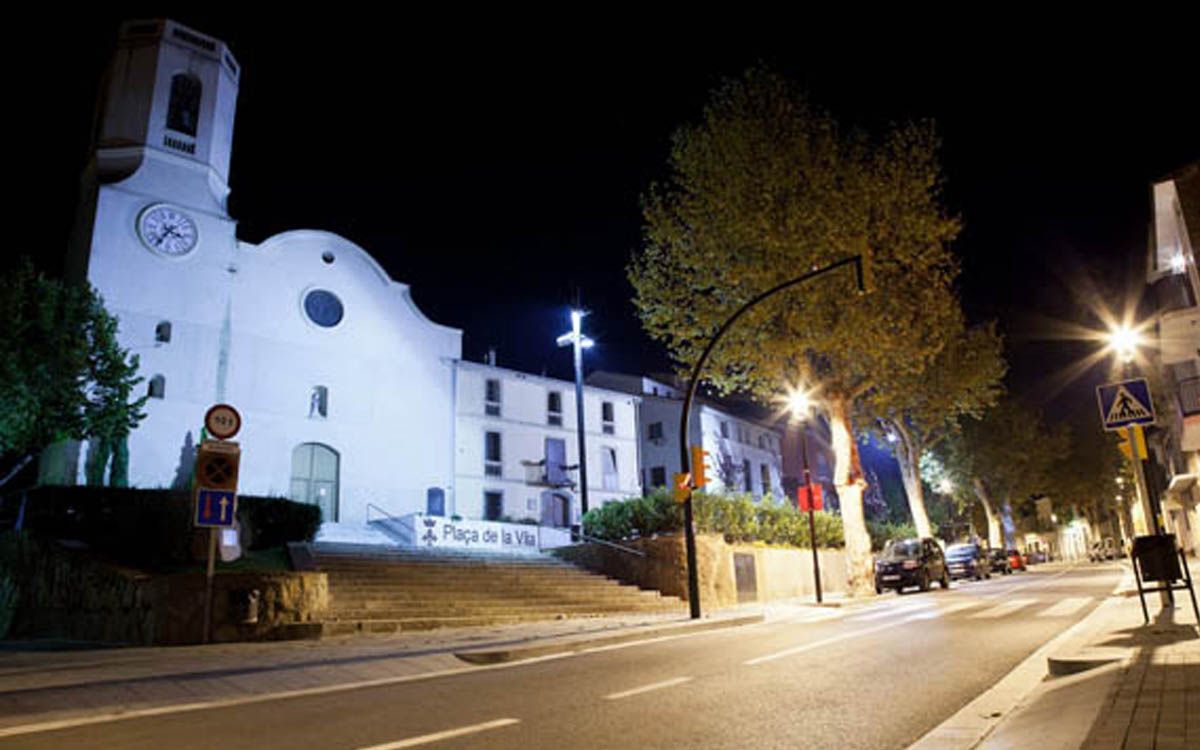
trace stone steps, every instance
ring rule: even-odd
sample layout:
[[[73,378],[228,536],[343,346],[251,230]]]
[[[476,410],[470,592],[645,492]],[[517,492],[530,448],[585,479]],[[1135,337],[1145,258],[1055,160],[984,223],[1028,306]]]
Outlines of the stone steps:
[[[430,555],[373,548],[360,554],[329,551],[321,544],[315,554],[318,567],[329,575],[330,616],[322,626],[323,634],[382,633],[453,626],[484,625],[576,617],[593,617],[629,613],[638,614],[681,613],[686,607],[679,599],[640,589],[586,571],[553,558],[496,559],[499,556]]]

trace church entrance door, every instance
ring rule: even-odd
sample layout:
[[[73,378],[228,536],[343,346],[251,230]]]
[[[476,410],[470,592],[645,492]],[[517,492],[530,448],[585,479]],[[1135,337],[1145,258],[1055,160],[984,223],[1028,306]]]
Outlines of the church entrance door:
[[[339,462],[340,458],[337,452],[324,444],[306,443],[296,447],[293,452],[292,462],[291,499],[295,501],[317,505],[321,509],[322,522],[336,522],[338,518]]]

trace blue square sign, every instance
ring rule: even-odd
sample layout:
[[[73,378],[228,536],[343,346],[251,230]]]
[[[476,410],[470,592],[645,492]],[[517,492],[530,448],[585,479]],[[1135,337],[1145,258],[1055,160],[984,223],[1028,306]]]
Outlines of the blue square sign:
[[[203,527],[233,527],[236,511],[236,496],[233,491],[198,488],[194,524]]]
[[[1144,377],[1098,386],[1097,391],[1102,420],[1105,430],[1113,431],[1133,425],[1154,424],[1155,414],[1148,384]]]

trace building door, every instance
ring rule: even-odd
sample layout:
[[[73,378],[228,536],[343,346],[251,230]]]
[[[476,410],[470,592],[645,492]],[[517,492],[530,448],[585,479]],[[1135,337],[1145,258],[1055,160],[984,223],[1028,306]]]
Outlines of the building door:
[[[564,528],[570,525],[570,498],[561,493],[550,491],[544,491],[541,496],[541,525]]]
[[[334,522],[338,521],[339,468],[339,456],[337,452],[325,445],[314,443],[305,443],[296,447],[293,452],[292,462],[291,499],[297,502],[317,505],[321,510],[322,522]]]

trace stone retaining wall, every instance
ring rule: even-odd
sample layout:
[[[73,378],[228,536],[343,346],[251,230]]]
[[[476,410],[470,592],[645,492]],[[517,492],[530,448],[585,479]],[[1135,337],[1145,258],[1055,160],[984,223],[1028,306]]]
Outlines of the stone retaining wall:
[[[727,543],[721,535],[703,534],[696,537],[698,575],[701,607],[706,609],[728,607],[738,603],[734,554],[749,555],[754,558],[755,580],[754,601],[763,601],[812,596],[814,592],[811,550]],[[682,598],[688,599],[685,544],[683,534],[678,534],[621,543],[647,553],[644,558],[599,544],[582,544],[556,550],[560,557],[582,567],[643,588]],[[845,555],[841,549],[818,550],[823,592],[843,592],[847,591]]]
[[[0,534],[0,574],[8,574],[18,586],[17,603],[8,638],[51,638],[130,645],[181,645],[201,642],[205,583],[203,572],[155,575],[103,563],[82,550],[17,533]],[[259,640],[318,636],[319,623],[328,610],[328,586],[325,574],[314,572],[232,572],[216,574],[214,582],[212,641]],[[245,591],[260,591],[257,623],[242,623],[247,616]]]

